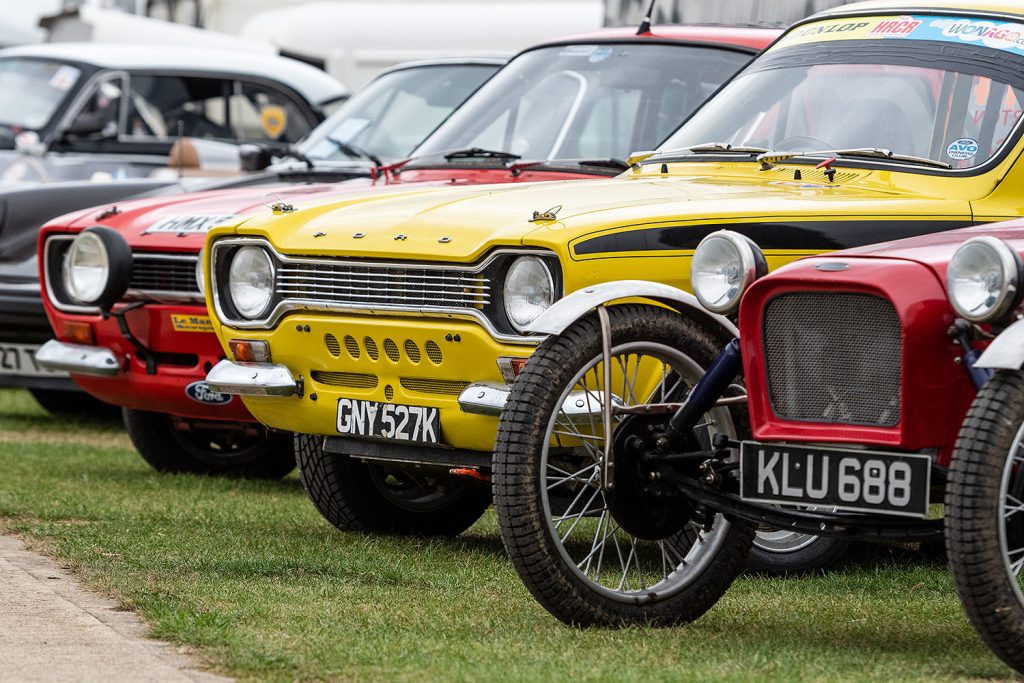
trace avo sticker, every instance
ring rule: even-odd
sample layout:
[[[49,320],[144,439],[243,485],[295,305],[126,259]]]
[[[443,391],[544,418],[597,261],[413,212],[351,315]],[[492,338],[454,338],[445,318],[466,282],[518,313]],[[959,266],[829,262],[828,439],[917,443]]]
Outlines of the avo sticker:
[[[613,48],[609,47],[600,47],[592,52],[588,58],[589,63],[598,63],[612,56],[613,52]]]
[[[180,332],[189,332],[212,333],[214,330],[209,316],[187,315],[182,315],[172,314],[171,319],[172,325],[174,330]]]
[[[977,155],[979,148],[977,141],[970,138],[962,138],[954,141],[947,147],[946,153],[951,159],[958,160],[968,160],[973,158]]]

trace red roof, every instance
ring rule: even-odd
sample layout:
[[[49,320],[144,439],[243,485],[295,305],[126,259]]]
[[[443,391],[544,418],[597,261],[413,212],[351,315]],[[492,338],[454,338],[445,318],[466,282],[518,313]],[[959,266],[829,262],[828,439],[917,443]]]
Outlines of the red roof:
[[[570,41],[575,42],[583,42],[588,40],[629,39],[641,40],[645,39],[666,40],[686,42],[702,42],[741,46],[758,50],[764,49],[782,33],[783,29],[728,26],[712,26],[654,25],[650,32],[637,36],[637,27],[628,27],[610,28],[590,33],[569,36],[554,42]]]

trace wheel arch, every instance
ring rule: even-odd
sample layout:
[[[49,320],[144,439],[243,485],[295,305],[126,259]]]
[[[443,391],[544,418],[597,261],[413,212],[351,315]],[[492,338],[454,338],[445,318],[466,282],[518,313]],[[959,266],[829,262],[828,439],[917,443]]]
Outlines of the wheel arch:
[[[976,368],[999,370],[1020,370],[1024,365],[1024,320],[1018,320],[1001,332],[991,343],[974,364]]]
[[[572,324],[597,307],[619,301],[641,299],[656,303],[696,320],[723,342],[739,337],[739,331],[733,322],[723,316],[712,313],[703,308],[695,296],[683,290],[665,284],[643,280],[620,280],[584,287],[557,301],[527,327],[526,332],[547,335],[558,335]]]

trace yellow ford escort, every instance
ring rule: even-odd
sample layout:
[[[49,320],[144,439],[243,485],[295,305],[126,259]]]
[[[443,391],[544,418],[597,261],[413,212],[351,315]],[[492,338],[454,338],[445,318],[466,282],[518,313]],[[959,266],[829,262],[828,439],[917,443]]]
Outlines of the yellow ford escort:
[[[518,370],[539,342],[594,306],[623,296],[612,280],[644,280],[649,284],[628,289],[698,317],[711,315],[688,293],[692,251],[707,234],[726,227],[757,242],[773,268],[799,256],[1014,217],[1024,208],[1024,168],[1020,121],[1024,99],[1024,26],[1019,3],[879,2],[846,6],[802,21],[750,65],[652,154],[633,156],[629,170],[612,180],[402,190],[284,206],[211,231],[205,250],[208,305],[227,356],[207,376],[213,390],[242,395],[253,415],[271,427],[309,435],[295,441],[303,482],[321,513],[339,528],[412,533],[458,533],[472,524],[488,505],[492,445],[499,413]],[[723,300],[758,264],[736,262],[725,249],[712,276],[721,278]],[[517,145],[499,130],[487,129],[474,143],[499,158]],[[538,318],[571,292],[576,302],[537,329]],[[720,317],[711,329],[730,334],[730,324]],[[777,548],[766,540],[760,550],[786,552],[785,538]],[[545,165],[545,159],[513,159],[507,163]],[[614,116],[645,116],[644,111],[618,111]]]

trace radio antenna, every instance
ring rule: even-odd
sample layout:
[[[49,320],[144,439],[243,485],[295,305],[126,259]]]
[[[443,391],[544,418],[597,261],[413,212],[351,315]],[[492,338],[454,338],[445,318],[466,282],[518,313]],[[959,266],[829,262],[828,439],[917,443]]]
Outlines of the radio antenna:
[[[651,1],[646,14],[641,23],[637,31],[637,35],[641,35],[650,32],[651,28],[653,13],[657,0],[651,0]]]

